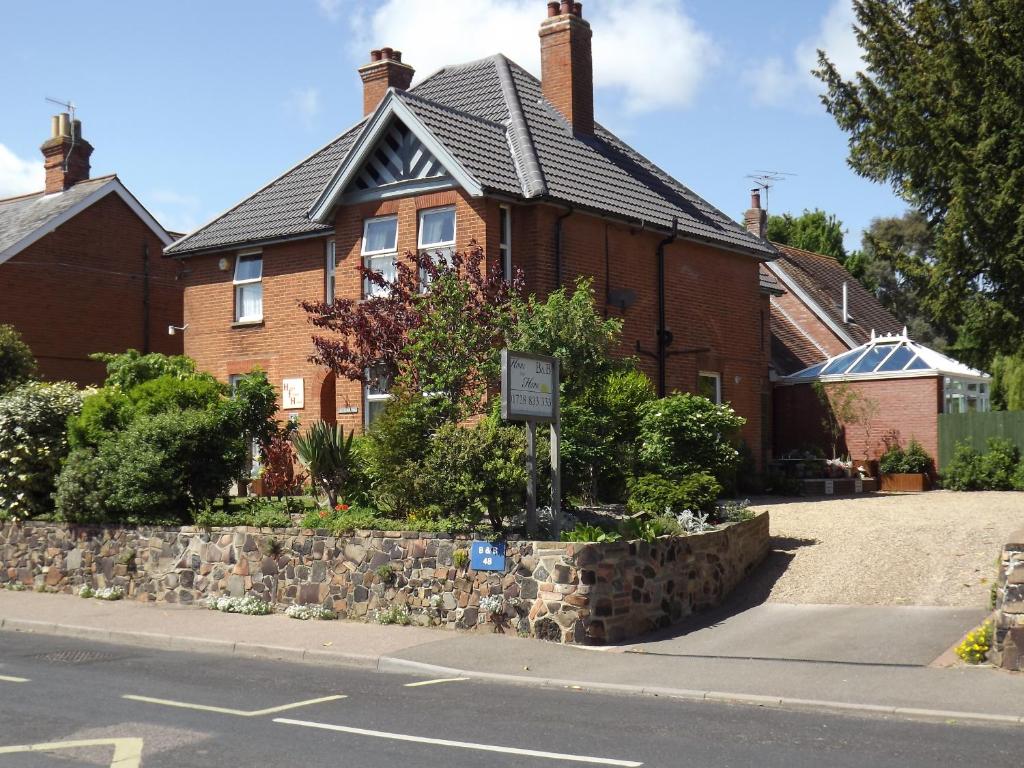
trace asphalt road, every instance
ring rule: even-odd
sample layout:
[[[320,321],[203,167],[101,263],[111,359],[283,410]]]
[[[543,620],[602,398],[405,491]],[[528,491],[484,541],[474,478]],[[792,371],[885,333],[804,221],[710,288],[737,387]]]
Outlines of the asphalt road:
[[[0,767],[95,766],[174,768],[259,765],[286,766],[439,767],[595,765],[799,767],[981,765],[994,768],[1019,766],[1021,728],[923,722],[711,703],[510,687],[465,680],[434,682],[421,678],[359,670],[151,650],[3,631],[0,635]],[[104,743],[67,747],[67,743],[95,741]]]

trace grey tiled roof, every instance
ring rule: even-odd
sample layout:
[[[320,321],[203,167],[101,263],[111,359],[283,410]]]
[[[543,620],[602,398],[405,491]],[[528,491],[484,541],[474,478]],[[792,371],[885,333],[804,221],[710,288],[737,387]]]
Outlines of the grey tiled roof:
[[[762,264],[759,270],[759,287],[761,291],[769,293],[779,293],[784,292],[776,276],[772,273]]]
[[[575,136],[564,118],[543,99],[539,81],[520,67],[499,55],[440,70],[400,97],[486,190],[527,198],[544,195],[556,201],[664,230],[670,229],[675,218],[680,235],[744,251],[766,259],[778,255],[770,244],[756,237],[599,125],[592,137]],[[219,218],[166,250],[173,254],[303,234],[328,229],[309,220],[307,213],[360,133],[361,123]]]
[[[107,176],[80,182],[61,193],[46,195],[42,192],[8,199],[0,200],[0,254],[37,230],[113,180],[115,176]]]

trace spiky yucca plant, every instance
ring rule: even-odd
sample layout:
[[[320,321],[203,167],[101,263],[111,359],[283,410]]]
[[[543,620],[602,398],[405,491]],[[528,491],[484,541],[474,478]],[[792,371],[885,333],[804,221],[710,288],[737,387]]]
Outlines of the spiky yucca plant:
[[[342,426],[318,420],[304,434],[297,431],[291,438],[299,461],[305,466],[315,486],[326,495],[329,507],[334,508],[338,502],[338,494],[345,484],[351,472],[353,431],[346,438]]]

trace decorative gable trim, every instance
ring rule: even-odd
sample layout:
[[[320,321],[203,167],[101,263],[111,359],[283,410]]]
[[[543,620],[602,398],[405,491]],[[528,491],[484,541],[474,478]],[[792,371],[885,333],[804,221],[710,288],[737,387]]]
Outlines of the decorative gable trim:
[[[109,194],[115,194],[122,199],[135,214],[149,227],[166,247],[173,241],[170,235],[126,188],[117,178],[113,178],[108,182],[100,186],[93,192],[74,205],[48,220],[23,238],[0,253],[0,264],[4,263],[53,231]]]
[[[372,116],[328,183],[308,212],[309,219],[321,224],[328,224],[331,211],[343,198],[355,200],[369,198],[412,194],[458,184],[473,197],[483,196],[482,186],[462,165],[405,104],[394,89],[390,89]]]

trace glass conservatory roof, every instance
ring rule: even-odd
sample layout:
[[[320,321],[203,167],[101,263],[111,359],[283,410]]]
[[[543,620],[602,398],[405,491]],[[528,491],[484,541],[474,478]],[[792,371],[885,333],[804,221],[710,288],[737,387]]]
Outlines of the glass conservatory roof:
[[[786,377],[784,381],[793,383],[806,382],[833,377],[842,378],[895,378],[932,373],[955,377],[982,380],[989,378],[988,374],[965,365],[956,360],[911,340],[904,329],[904,334],[887,336],[874,336],[866,343],[858,347]]]

